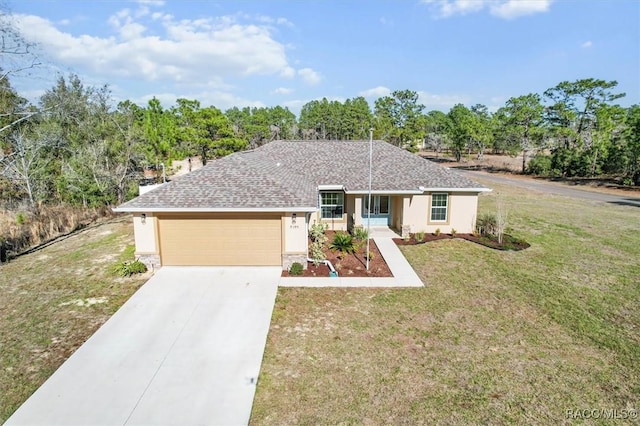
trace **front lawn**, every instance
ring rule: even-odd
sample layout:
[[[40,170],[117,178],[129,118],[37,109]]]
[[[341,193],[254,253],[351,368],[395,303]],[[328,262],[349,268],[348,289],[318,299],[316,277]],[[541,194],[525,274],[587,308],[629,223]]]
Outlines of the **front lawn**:
[[[427,286],[419,289],[279,288],[251,420],[251,424],[568,424],[578,410],[599,410],[624,416],[640,408],[640,261],[640,210],[492,185],[495,191],[480,198],[480,212],[494,211],[498,196],[509,211],[510,232],[532,245],[520,252],[497,251],[458,238],[400,248]],[[633,419],[618,418],[618,422],[633,424]]]
[[[129,255],[132,250],[124,250],[133,244],[133,231],[130,217],[126,216],[104,223],[91,226],[72,236],[33,253],[18,258],[0,267],[0,423],[4,422],[41,384],[127,300],[150,275],[146,274],[127,278],[117,277],[113,271],[115,265]]]

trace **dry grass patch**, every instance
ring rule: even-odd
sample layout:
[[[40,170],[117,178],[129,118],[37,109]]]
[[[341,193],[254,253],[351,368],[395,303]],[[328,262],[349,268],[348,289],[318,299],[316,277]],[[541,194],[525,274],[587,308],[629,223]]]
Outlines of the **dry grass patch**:
[[[139,277],[128,279],[115,278],[111,270],[113,262],[102,261],[112,254],[123,253],[133,242],[133,232],[129,218],[125,217],[87,229],[71,237],[31,254],[20,257],[0,267],[0,392],[0,424],[5,420],[85,341],[131,296],[148,277]]]
[[[638,208],[606,205],[495,186],[494,194],[481,198],[481,211],[492,211],[497,196],[503,197],[514,234],[533,244],[522,252],[498,252],[463,240],[448,240],[401,248],[427,286],[422,289],[391,290],[369,289],[280,289],[274,313],[252,415],[251,424],[567,424],[566,409],[639,409],[640,381],[640,315],[640,289],[637,284],[640,273],[640,225]]]
[[[87,208],[63,205],[45,205],[34,208],[11,210],[0,208],[0,245],[7,250],[8,258],[27,251],[31,248],[51,241],[59,237],[83,228],[99,220],[114,216],[108,205],[96,208]]]

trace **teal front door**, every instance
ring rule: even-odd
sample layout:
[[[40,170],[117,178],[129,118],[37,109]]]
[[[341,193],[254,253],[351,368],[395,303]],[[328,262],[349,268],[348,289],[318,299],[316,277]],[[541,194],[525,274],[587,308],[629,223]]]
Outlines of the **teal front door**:
[[[370,226],[390,226],[390,211],[391,209],[390,196],[378,195],[371,195],[371,201],[372,209],[371,207]],[[365,195],[363,199],[362,218],[362,224],[367,227],[367,222],[369,210],[369,196]]]

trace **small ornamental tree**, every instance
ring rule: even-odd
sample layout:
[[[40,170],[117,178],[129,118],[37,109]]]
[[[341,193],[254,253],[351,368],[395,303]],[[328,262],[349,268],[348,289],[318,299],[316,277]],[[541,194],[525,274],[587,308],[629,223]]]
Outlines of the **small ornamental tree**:
[[[495,219],[496,217],[495,229],[495,233],[497,237],[499,245],[503,243],[504,232],[507,226],[508,212],[504,205],[502,198],[497,198],[497,209]]]
[[[326,243],[328,239],[325,232],[328,226],[319,223],[315,223],[310,227],[309,234],[311,240],[310,251],[310,257],[312,260],[315,267],[319,266],[325,259],[324,251],[323,250]]]

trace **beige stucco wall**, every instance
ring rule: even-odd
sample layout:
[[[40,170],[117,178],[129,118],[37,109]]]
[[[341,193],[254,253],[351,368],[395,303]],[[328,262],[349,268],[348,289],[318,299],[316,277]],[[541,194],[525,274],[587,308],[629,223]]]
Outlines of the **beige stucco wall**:
[[[324,224],[328,226],[327,230],[331,230],[340,231],[338,230],[347,231],[347,216],[346,211],[342,216],[342,218],[326,219],[322,219],[320,211],[312,214],[311,225],[315,222]]]
[[[150,213],[147,213],[145,221],[143,222],[141,213],[137,213],[133,215],[134,231],[134,238],[136,250],[136,254],[158,254],[157,231],[157,218]]]
[[[392,210],[391,211],[392,217],[391,219],[392,227],[397,230],[401,230],[402,226],[403,214],[403,204],[404,196],[393,196],[391,200],[391,206]]]
[[[353,212],[354,226],[363,226],[362,213],[362,201],[364,196],[360,194],[351,194],[347,196],[352,200],[353,204]]]
[[[477,214],[477,193],[449,193],[448,204],[447,220],[443,222],[430,222],[431,198],[431,194],[428,193],[423,195],[401,196],[403,209],[402,220],[402,226],[410,226],[410,232],[434,232],[438,229],[444,233],[450,233],[453,228],[459,233],[472,233],[475,227],[475,221]],[[400,230],[400,227],[394,223],[394,227]]]
[[[308,224],[306,221],[306,213],[302,212],[297,212],[294,224],[293,215],[295,213],[286,213],[282,218],[283,240],[283,253],[296,254],[307,254],[308,248]]]
[[[412,195],[402,196],[402,208],[403,212],[402,227],[410,226],[410,232],[416,232],[426,230],[427,222],[427,213],[429,205],[429,195]]]
[[[449,196],[451,206],[449,212],[450,224],[450,228],[456,229],[457,232],[462,233],[472,233],[475,228],[475,223],[477,215],[478,194],[472,193],[456,193]]]

